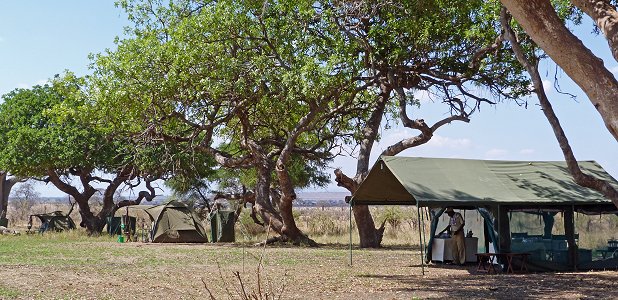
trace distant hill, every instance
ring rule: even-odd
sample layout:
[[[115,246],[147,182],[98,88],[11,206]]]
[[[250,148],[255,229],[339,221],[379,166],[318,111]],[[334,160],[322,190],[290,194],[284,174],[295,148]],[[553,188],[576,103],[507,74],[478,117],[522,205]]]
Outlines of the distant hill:
[[[294,206],[301,207],[338,207],[347,206],[344,198],[350,194],[346,192],[297,192],[298,197],[295,201]],[[42,197],[40,202],[47,203],[68,203],[68,196],[61,197]],[[168,195],[162,195],[157,197],[151,202],[144,202],[141,204],[150,204],[157,205],[166,202],[169,197]]]
[[[346,192],[300,192],[296,194],[298,197],[295,203],[295,206],[304,207],[323,207],[321,206],[330,207],[334,206],[337,207],[347,206],[348,205],[345,201],[345,197],[350,194]]]

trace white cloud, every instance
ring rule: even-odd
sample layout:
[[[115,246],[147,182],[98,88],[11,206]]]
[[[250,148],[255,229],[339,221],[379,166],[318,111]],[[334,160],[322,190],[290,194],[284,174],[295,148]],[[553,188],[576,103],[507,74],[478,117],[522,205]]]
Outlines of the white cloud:
[[[506,157],[508,153],[508,150],[496,148],[493,148],[485,152],[485,157],[488,159],[501,159]]]
[[[454,138],[446,137],[438,135],[433,135],[429,142],[427,142],[424,146],[428,147],[437,148],[462,149],[470,148],[472,144],[471,140],[467,138]],[[419,132],[408,129],[402,128],[394,128],[389,130],[382,138],[379,143],[382,147],[387,147],[400,141],[406,139],[411,138],[419,134],[417,133]]]
[[[521,149],[519,152],[520,154],[525,155],[530,155],[535,153],[535,150],[533,149]]]
[[[414,98],[418,100],[422,104],[433,102],[432,95],[428,92],[430,91],[422,90],[418,90],[414,91]]]
[[[551,81],[547,79],[543,79],[542,81],[542,85],[544,90],[546,94],[548,94],[552,93],[555,89],[552,81]],[[528,87],[529,91],[534,91],[535,88],[534,87],[533,83],[531,82]]]
[[[427,144],[427,146],[443,148],[450,148],[457,149],[468,148],[472,145],[472,141],[467,138],[455,138],[445,137],[438,135],[434,135],[431,140]]]
[[[545,91],[548,94],[554,91],[555,90],[553,85],[552,81],[545,79],[543,81],[542,79],[542,84]]]
[[[618,66],[614,66],[614,67],[609,68],[609,71],[613,73],[614,75],[618,75]]]
[[[380,142],[379,140],[379,145],[384,145],[389,146],[406,138],[412,137],[413,136],[410,130],[405,129],[407,128],[400,127],[396,127],[379,133],[382,135]]]
[[[36,85],[43,85],[49,82],[47,81],[49,80],[45,80],[41,79],[43,80],[39,80],[32,84],[33,83],[20,83],[14,88],[27,89],[28,89]]]

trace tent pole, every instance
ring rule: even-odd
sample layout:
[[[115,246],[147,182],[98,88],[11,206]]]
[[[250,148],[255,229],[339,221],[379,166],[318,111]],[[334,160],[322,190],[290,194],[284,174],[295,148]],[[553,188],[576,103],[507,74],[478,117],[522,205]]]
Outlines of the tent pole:
[[[427,256],[427,246],[426,248],[427,243],[425,227],[425,221],[424,216],[429,213],[429,211],[427,207],[423,209],[424,210],[422,218],[423,218],[422,221],[423,224],[422,229],[423,245],[424,257]]]
[[[425,274],[424,270],[424,266],[423,247],[422,233],[421,216],[420,207],[418,201],[417,203],[417,211],[418,225],[419,237],[420,251],[421,259],[422,275],[424,275]]]
[[[350,201],[349,210],[349,265],[352,266],[352,201]]]

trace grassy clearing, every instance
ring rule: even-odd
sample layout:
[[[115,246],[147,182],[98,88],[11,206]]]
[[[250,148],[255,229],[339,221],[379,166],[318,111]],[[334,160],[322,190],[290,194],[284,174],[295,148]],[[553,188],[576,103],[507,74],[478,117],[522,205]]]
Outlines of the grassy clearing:
[[[390,245],[381,249],[353,250],[353,266],[349,266],[348,247],[344,244],[331,244],[316,248],[280,246],[250,247],[246,245],[172,244],[117,243],[114,237],[103,236],[94,238],[85,236],[78,231],[73,233],[58,233],[42,235],[0,236],[0,299],[151,299],[155,298],[174,299],[208,299],[211,292],[215,299],[241,299],[240,278],[247,293],[255,292],[282,293],[282,299],[425,299],[450,297],[476,299],[499,298],[502,289],[515,298],[550,298],[609,297],[618,296],[618,272],[511,275],[488,276],[476,274],[474,265],[458,268],[433,264],[422,276],[418,245]]]
[[[20,296],[20,292],[17,291],[12,289],[1,286],[0,287],[0,299],[14,299]]]

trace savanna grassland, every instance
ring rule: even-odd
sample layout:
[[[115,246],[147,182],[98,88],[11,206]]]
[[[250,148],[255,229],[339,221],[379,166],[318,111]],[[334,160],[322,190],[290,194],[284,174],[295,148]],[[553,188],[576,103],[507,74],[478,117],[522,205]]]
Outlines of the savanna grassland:
[[[269,235],[255,227],[250,227],[243,215],[239,221],[236,244],[158,244],[135,242],[119,244],[114,236],[87,237],[82,230],[60,233],[8,235],[0,236],[0,299],[211,299],[243,299],[255,296],[259,299],[437,299],[446,297],[476,299],[503,299],[526,298],[615,299],[618,295],[618,272],[612,271],[499,275],[477,274],[475,265],[468,265],[462,268],[433,263],[423,271],[419,249],[417,226],[412,220],[416,211],[412,209],[396,209],[375,211],[378,221],[387,216],[387,229],[383,248],[363,250],[353,247],[351,267],[348,245],[347,209],[335,208],[328,209],[313,208],[296,212],[299,223],[321,246],[317,248],[296,247],[286,245],[252,246]]]

